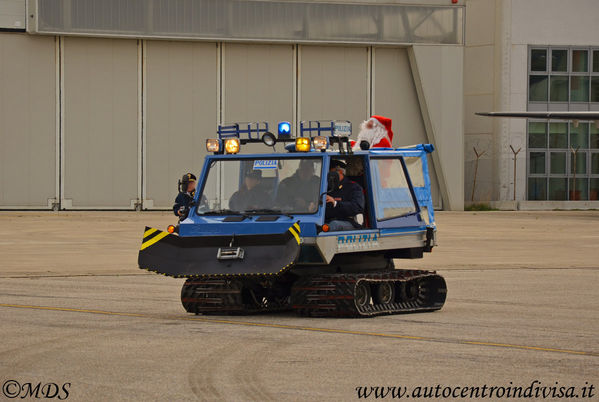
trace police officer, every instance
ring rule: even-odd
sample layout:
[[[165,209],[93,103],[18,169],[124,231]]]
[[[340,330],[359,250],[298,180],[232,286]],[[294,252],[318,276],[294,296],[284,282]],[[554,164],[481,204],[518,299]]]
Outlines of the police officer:
[[[361,227],[355,220],[355,216],[364,212],[365,200],[362,187],[357,183],[350,180],[345,176],[346,170],[346,164],[340,160],[331,160],[331,164],[329,176],[339,180],[332,180],[333,188],[330,188],[326,196],[326,204],[325,221],[329,226],[329,231],[355,230]]]
[[[287,206],[292,208],[294,212],[315,212],[317,208],[318,197],[320,186],[320,178],[314,174],[314,161],[308,159],[304,159],[300,161],[297,171],[291,176],[281,181],[279,185],[277,201],[277,205],[283,207]]]
[[[186,173],[179,182],[179,194],[177,195],[173,209],[174,214],[179,217],[179,220],[184,220],[187,216],[189,212],[189,208],[194,199],[196,186],[196,176],[191,173]]]
[[[245,173],[244,182],[240,189],[232,195],[229,201],[229,205],[231,209],[242,212],[246,210],[268,208],[268,195],[264,189],[260,187],[260,185],[262,178],[262,172],[259,170],[249,170]]]

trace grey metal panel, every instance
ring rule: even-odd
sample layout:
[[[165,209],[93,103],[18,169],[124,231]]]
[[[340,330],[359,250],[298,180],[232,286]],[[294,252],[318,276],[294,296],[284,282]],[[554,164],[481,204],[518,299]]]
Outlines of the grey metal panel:
[[[11,29],[20,29],[25,30],[26,26],[26,5],[25,0],[0,0],[0,28]]]
[[[360,123],[368,117],[368,107],[367,103],[369,87],[368,78],[368,49],[364,47],[337,47],[304,46],[300,47],[300,99],[299,120],[329,120],[340,119],[352,121],[353,139],[358,135]]]
[[[92,207],[129,208],[138,196],[138,68],[137,41],[130,40],[66,38],[64,42],[64,178],[63,208]]]
[[[436,148],[431,157],[435,165],[439,186],[443,200],[443,208],[449,210],[464,210],[464,185],[463,90],[463,47],[457,46],[413,46],[408,52],[423,119],[429,140]]]
[[[295,84],[294,69],[294,50],[292,45],[268,45],[226,44],[225,48],[223,85],[224,89],[224,122],[265,121],[269,123],[271,132],[276,132],[276,125],[280,120],[292,121],[293,115],[293,88]],[[245,146],[249,150],[264,152],[264,147],[261,145]]]
[[[394,133],[393,146],[403,146],[429,142],[423,122],[417,94],[412,75],[406,48],[375,48],[374,53],[373,98],[373,114],[383,115],[392,119],[392,126]],[[434,166],[429,157],[429,166],[434,207],[440,207],[442,202]]]
[[[144,204],[144,208],[170,208],[177,193],[177,181],[185,172],[192,172],[199,177],[205,153],[205,139],[216,137],[217,95],[217,47],[215,43],[148,41],[146,48],[146,138],[145,166],[146,191]]]
[[[168,38],[189,38],[214,40],[268,41],[385,44],[410,43],[463,44],[464,7],[460,5],[454,6],[363,3],[336,3],[315,1],[215,0],[76,0],[30,0],[38,10],[29,28],[30,32],[96,35],[111,35]]]
[[[56,76],[55,41],[53,37],[32,37],[26,34],[12,33],[0,33],[0,207],[48,207],[48,200],[56,198]]]

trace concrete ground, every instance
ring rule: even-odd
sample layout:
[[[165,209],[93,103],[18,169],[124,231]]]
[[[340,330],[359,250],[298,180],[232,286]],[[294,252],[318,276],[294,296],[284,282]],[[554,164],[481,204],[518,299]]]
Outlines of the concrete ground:
[[[69,400],[358,400],[358,387],[405,387],[412,400],[431,386],[434,401],[446,394],[453,400],[482,399],[463,387],[485,387],[488,400],[509,400],[513,387],[530,387],[534,400],[542,399],[542,386],[549,400],[559,400],[560,390],[588,398],[592,386],[593,399],[599,399],[599,264],[599,211],[521,212],[438,213],[439,246],[421,261],[400,261],[399,266],[436,269],[448,280],[448,300],[440,312],[361,319],[303,319],[289,313],[243,317],[210,317],[186,315],[179,302],[181,280],[155,275],[137,269],[136,260],[144,225],[163,227],[174,221],[169,213],[89,212],[0,212],[0,341],[0,399],[15,395],[18,386],[55,383],[66,388]],[[488,397],[492,385],[500,392]]]

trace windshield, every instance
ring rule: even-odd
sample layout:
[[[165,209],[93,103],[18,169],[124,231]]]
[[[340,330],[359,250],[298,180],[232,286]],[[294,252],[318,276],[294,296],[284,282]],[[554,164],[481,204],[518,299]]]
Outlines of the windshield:
[[[322,161],[316,158],[296,159],[263,159],[219,160],[212,162],[207,175],[205,184],[199,199],[197,214],[226,214],[241,213],[245,214],[276,213],[294,214],[311,213],[317,212],[321,179]]]

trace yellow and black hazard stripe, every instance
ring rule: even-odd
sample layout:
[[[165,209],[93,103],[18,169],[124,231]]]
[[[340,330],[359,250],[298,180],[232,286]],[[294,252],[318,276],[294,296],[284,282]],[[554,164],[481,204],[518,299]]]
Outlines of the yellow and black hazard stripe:
[[[152,245],[156,243],[164,238],[169,235],[169,233],[153,228],[146,228],[143,237],[142,244],[140,250],[143,250]]]
[[[300,228],[299,221],[295,223],[288,229],[290,233],[294,236],[296,240],[298,245],[301,243],[300,238],[301,231]]]

